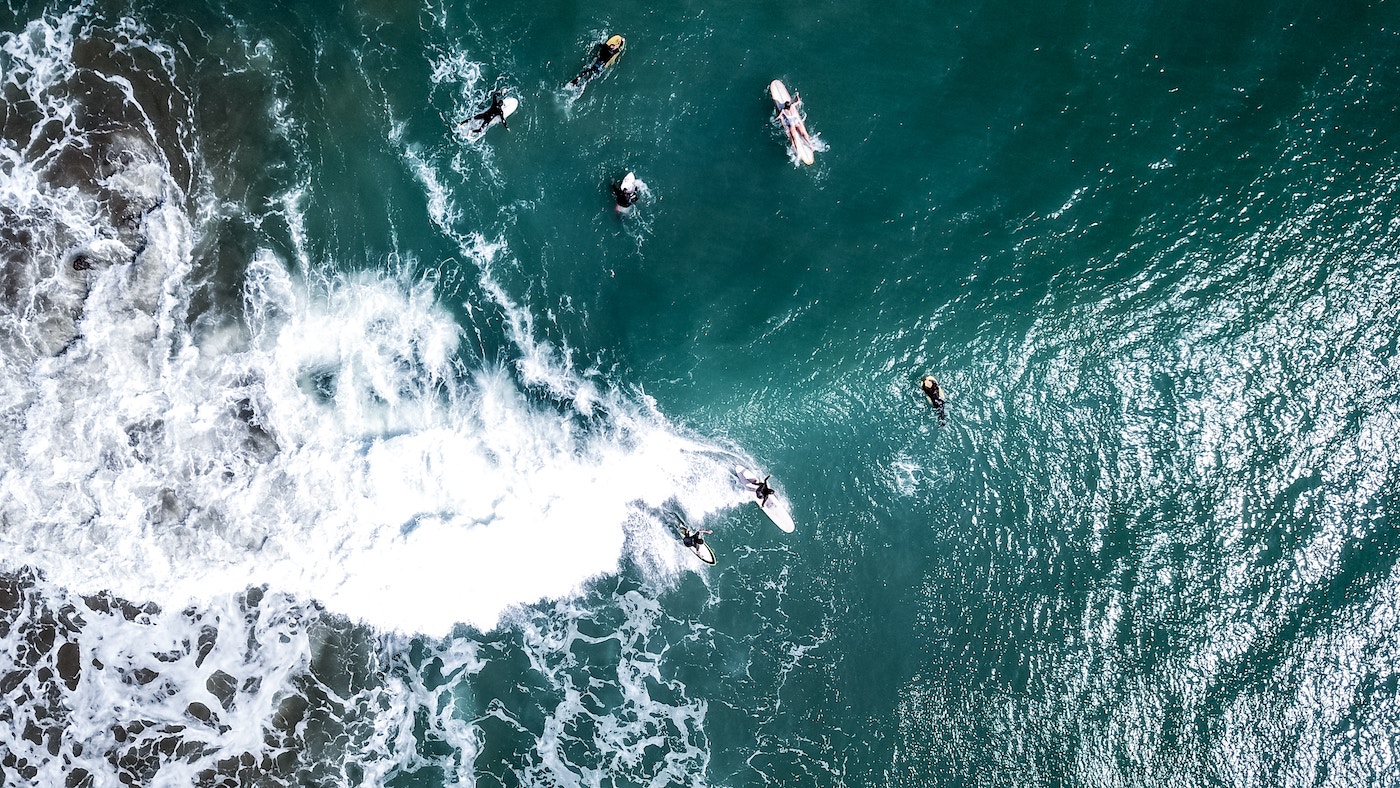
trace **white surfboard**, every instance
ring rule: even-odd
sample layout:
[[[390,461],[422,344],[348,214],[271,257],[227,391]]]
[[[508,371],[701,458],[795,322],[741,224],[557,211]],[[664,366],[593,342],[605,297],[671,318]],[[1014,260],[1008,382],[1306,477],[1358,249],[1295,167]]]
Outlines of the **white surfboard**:
[[[484,122],[478,118],[473,117],[461,125],[467,141],[474,142],[482,138],[487,130],[492,126],[500,122],[501,118],[493,118],[489,121]],[[506,97],[501,102],[503,115],[507,118],[515,112],[519,105],[519,101],[513,97]]]
[[[776,492],[769,496],[765,503],[760,503],[756,495],[756,491],[761,480],[755,473],[742,466],[735,466],[735,473],[744,483],[747,490],[753,494],[753,500],[775,525],[785,532],[794,532],[795,525],[785,499]]]
[[[814,151],[811,145],[784,122],[784,127],[794,150],[802,162],[807,165],[812,165],[814,161]],[[769,86],[769,92],[780,114],[784,113],[784,104],[789,103],[792,99],[785,85],[780,80],[774,79]],[[795,105],[790,111],[795,114],[797,111]]]

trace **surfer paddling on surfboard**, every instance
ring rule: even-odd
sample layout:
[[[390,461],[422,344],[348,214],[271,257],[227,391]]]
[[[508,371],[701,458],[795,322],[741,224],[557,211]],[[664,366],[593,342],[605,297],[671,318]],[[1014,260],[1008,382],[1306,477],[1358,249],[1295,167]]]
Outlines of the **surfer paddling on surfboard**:
[[[613,35],[600,44],[594,60],[569,82],[569,86],[581,88],[589,81],[600,74],[615,61],[622,51],[625,45],[625,39],[620,35]]]
[[[785,102],[779,112],[780,117],[787,132],[794,145],[798,144],[794,136],[800,136],[809,147],[813,146],[812,141],[798,112],[796,105],[801,102],[800,93],[793,96],[792,100]]]
[[[778,117],[782,124],[791,145],[799,160],[804,164],[813,165],[815,146],[805,127],[805,124],[797,107],[801,103],[800,94],[789,95],[787,88],[781,81],[776,79],[769,83],[769,93],[775,104]]]
[[[939,384],[933,376],[930,375],[923,378],[920,385],[923,393],[928,399],[935,410],[938,414],[941,422],[946,422],[945,400],[944,395]]]
[[[518,106],[518,100],[512,97],[505,96],[498,92],[493,95],[491,104],[486,110],[459,123],[457,128],[465,127],[468,138],[475,139],[481,137],[492,124],[498,123],[509,131],[506,119]]]

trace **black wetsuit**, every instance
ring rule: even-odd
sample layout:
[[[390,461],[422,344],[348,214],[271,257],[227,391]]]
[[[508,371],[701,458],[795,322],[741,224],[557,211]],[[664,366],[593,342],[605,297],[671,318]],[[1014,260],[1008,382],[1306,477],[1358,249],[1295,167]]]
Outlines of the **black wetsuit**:
[[[609,60],[621,50],[610,47],[605,43],[600,45],[599,51],[595,60],[573,79],[570,84],[577,86],[595,77],[605,69]]]
[[[939,418],[940,425],[946,424],[947,416],[945,408],[945,400],[941,388],[936,381],[930,377],[921,382],[921,388],[923,392],[927,397]]]
[[[493,97],[491,106],[487,110],[474,117],[477,119],[483,121],[483,128],[490,124],[493,119],[499,118],[501,125],[508,130],[503,107],[503,98],[499,93]]]
[[[921,385],[923,392],[936,409],[942,409],[945,405],[940,386],[935,382],[926,382]]]
[[[759,482],[755,491],[761,506],[765,505],[767,500],[776,490],[768,486],[767,482],[771,475],[766,477],[760,482]]]
[[[502,126],[508,131],[503,106],[503,97],[498,93],[493,95],[491,105],[484,111],[464,121],[460,125],[465,125],[473,121],[481,121],[480,129],[475,132],[480,133],[488,128],[493,119],[499,119]]]
[[[623,208],[630,207],[636,203],[639,197],[638,190],[634,189],[630,190],[623,189],[620,185],[615,185],[611,186],[615,196],[617,206]]]
[[[610,59],[614,57],[620,50],[605,43],[600,46],[596,61],[592,67],[595,73],[604,69]]]

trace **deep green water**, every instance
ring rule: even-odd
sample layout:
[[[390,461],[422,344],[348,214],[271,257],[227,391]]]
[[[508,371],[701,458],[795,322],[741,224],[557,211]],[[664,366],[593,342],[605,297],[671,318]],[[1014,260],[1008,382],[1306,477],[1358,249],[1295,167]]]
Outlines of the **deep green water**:
[[[244,290],[257,249],[270,250],[299,278],[332,284],[371,272],[404,285],[421,282],[461,327],[460,372],[503,368],[529,408],[576,418],[584,435],[626,430],[623,403],[651,405],[677,433],[753,456],[791,501],[798,530],[785,536],[748,506],[726,505],[705,518],[721,566],[664,573],[630,541],[618,567],[568,596],[531,603],[493,630],[460,625],[451,636],[402,634],[290,592],[307,649],[287,755],[242,774],[243,784],[864,786],[1395,785],[1400,734],[1400,536],[1394,521],[1400,466],[1400,275],[1400,13],[1392,2],[807,4],[252,3],[92,5],[78,15],[106,32],[124,15],[172,50],[177,98],[151,121],[166,150],[200,148],[169,166],[180,188],[233,208],[194,215],[192,332],[250,321]],[[802,94],[809,129],[825,144],[812,168],[793,166],[765,91],[775,77]],[[498,87],[521,96],[521,111],[474,146],[450,133]],[[593,44],[614,31],[628,37],[622,59],[576,98],[562,89]],[[530,339],[569,359],[569,373],[533,378],[508,321],[523,314]],[[616,217],[607,187],[631,169],[648,187],[635,216]],[[916,389],[922,375],[936,374],[949,396],[942,424]],[[134,757],[85,735],[75,709],[68,736],[110,756],[114,776]],[[620,397],[588,412],[567,389],[583,380]],[[45,10],[11,3],[2,29],[18,32]],[[500,555],[500,572],[535,572],[528,552]],[[19,150],[19,103],[6,110],[5,150]],[[6,564],[55,570],[10,544]],[[128,62],[91,67],[138,74]]]

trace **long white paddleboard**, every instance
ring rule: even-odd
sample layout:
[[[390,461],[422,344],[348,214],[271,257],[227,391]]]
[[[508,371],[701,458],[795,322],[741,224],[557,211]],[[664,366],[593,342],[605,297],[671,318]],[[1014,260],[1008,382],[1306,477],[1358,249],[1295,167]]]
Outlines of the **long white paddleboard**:
[[[465,137],[469,142],[474,142],[482,138],[487,130],[492,126],[501,122],[500,118],[493,117],[490,121],[483,121],[478,118],[474,117],[462,124]],[[519,105],[519,101],[513,97],[504,97],[502,101],[502,114],[507,118],[515,112]]]
[[[806,165],[812,165],[814,161],[814,151],[811,145],[804,139],[790,126],[779,118],[783,124],[791,144],[799,159]],[[784,105],[792,100],[788,90],[780,80],[775,79],[770,83],[769,90],[781,117],[784,112]],[[788,111],[796,115],[798,109],[794,106]]]
[[[742,466],[735,466],[735,473],[744,483],[747,490],[753,494],[753,500],[768,517],[784,532],[794,532],[795,525],[785,500],[776,492],[769,496],[765,503],[760,503],[756,491],[761,480],[755,473]]]

